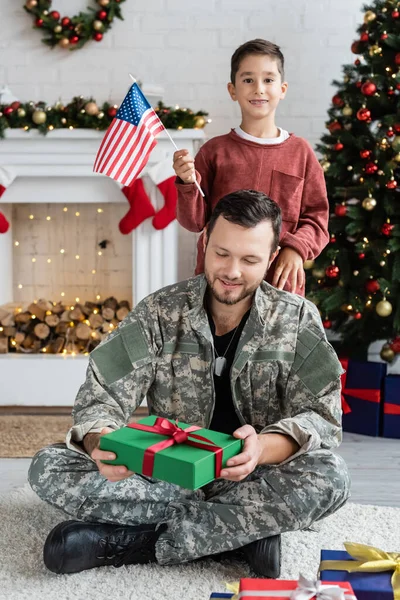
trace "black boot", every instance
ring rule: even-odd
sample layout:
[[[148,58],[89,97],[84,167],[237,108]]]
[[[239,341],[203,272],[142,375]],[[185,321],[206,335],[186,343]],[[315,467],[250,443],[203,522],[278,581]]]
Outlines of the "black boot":
[[[260,577],[275,579],[279,578],[281,565],[281,535],[276,535],[274,536],[258,540],[247,545],[242,548],[246,559],[253,572]]]
[[[43,556],[46,567],[51,571],[57,573],[74,573],[101,566],[113,566],[118,567],[128,564],[140,564],[155,562],[155,544],[160,534],[166,529],[166,525],[161,525],[156,532],[155,525],[126,526],[115,524],[109,524],[93,522],[70,521],[61,522],[49,534],[45,542]]]

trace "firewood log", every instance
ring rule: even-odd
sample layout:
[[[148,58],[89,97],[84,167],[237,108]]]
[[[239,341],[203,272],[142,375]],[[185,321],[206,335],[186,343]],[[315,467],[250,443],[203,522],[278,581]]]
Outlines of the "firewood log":
[[[31,315],[35,315],[40,321],[44,321],[46,311],[39,307],[37,303],[34,303],[30,304],[27,310]]]
[[[16,333],[16,327],[9,326],[3,328],[3,335],[7,337],[14,337]]]
[[[123,306],[124,307],[120,307],[116,312],[117,319],[120,321],[122,321],[129,313],[130,312],[127,307]]]
[[[105,320],[110,321],[114,318],[115,314],[115,310],[111,308],[107,307],[106,307],[102,309],[101,313]]]
[[[98,329],[102,325],[104,321],[103,317],[99,314],[96,314],[92,313],[89,317],[90,327],[91,325],[92,329]]]
[[[74,309],[69,312],[69,314],[70,320],[74,321],[77,320],[79,321],[84,320],[85,316],[80,307],[78,306],[77,305]]]
[[[47,311],[52,311],[53,307],[52,303],[45,299],[39,299],[36,304],[38,307],[46,312]]]
[[[15,315],[15,323],[18,325],[29,323],[31,320],[32,315],[28,312],[22,312]]]
[[[131,310],[130,305],[130,303],[126,300],[124,300],[120,302],[118,308],[120,308],[124,307],[128,309],[129,312]]]
[[[42,340],[46,339],[50,334],[50,330],[49,326],[44,323],[38,323],[34,328],[34,332],[37,337]]]
[[[118,302],[115,297],[110,297],[106,299],[105,300],[103,304],[103,308],[110,308],[115,312],[118,306]]]
[[[79,323],[76,328],[76,336],[78,340],[87,340],[89,339],[91,334],[91,330],[90,326],[84,323]]]
[[[59,324],[60,320],[60,318],[59,316],[55,314],[50,314],[52,315],[46,315],[45,319],[45,323],[51,327],[55,327]]]
[[[53,354],[56,354],[61,353],[62,350],[65,342],[65,338],[61,337],[57,337],[57,338],[51,341],[49,348],[49,352]]]
[[[3,336],[1,337],[0,338],[0,354],[4,354],[8,353],[8,338],[4,336]]]
[[[14,338],[17,344],[18,345],[23,344],[21,343],[25,340],[26,334],[20,331],[19,331],[15,334]]]

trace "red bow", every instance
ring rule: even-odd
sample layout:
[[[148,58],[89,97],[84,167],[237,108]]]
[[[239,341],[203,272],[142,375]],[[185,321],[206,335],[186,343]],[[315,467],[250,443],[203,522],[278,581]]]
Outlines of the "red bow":
[[[351,412],[351,409],[345,398],[345,394],[346,395],[362,399],[368,401],[372,402],[379,403],[381,399],[381,394],[380,390],[369,389],[359,388],[346,388],[347,373],[348,363],[348,359],[340,359],[342,367],[347,371],[341,375],[342,389],[342,409],[345,414]]]
[[[147,448],[144,454],[142,470],[142,474],[151,477],[153,473],[155,454],[175,444],[179,444],[183,443],[195,447],[213,452],[215,456],[215,478],[220,477],[220,473],[222,466],[222,459],[223,449],[219,447],[213,442],[202,436],[191,433],[202,428],[197,426],[191,426],[185,429],[179,427],[167,419],[163,418],[157,417],[153,426],[137,423],[129,424],[128,427],[162,435],[167,436],[171,439],[163,440]],[[201,442],[197,442],[189,438],[193,438]]]

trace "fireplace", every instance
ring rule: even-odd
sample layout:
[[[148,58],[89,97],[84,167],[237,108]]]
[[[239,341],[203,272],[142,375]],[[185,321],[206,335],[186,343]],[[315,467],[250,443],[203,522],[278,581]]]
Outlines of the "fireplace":
[[[73,131],[57,130],[43,136],[34,131],[11,130],[0,144],[0,165],[17,176],[2,198],[1,209],[11,224],[10,231],[0,236],[0,306],[17,307],[41,298],[54,302],[72,303],[99,300],[111,295],[134,305],[147,295],[159,288],[191,275],[193,271],[196,236],[182,230],[176,221],[160,232],[153,228],[150,219],[142,223],[130,236],[122,236],[117,228],[119,220],[129,208],[118,183],[92,173],[93,160],[104,133],[78,129]],[[87,361],[86,356],[0,354],[0,376],[3,383],[0,404],[53,405],[71,405],[85,372]],[[194,152],[205,135],[202,130],[182,130],[171,132],[178,146]],[[149,167],[171,156],[175,150],[165,134],[161,134],[149,162]],[[143,182],[156,210],[162,206],[163,200],[155,186],[144,174]]]

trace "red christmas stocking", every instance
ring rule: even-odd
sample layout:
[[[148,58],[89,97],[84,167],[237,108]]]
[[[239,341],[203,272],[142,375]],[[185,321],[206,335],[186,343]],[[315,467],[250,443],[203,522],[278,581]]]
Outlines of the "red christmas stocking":
[[[0,210],[0,234],[3,234],[7,232],[9,228],[9,223],[3,213]],[[6,190],[4,186],[0,184],[0,198]]]
[[[126,197],[130,205],[130,208],[128,212],[121,220],[119,224],[120,232],[125,235],[128,234],[146,219],[155,215],[155,210],[145,190],[142,179],[140,178],[135,180],[131,186],[122,188],[122,191]]]
[[[152,221],[152,223],[155,229],[160,230],[166,228],[176,217],[177,191],[175,185],[175,175],[157,184],[157,186],[164,198],[165,202],[164,206],[157,212]]]

